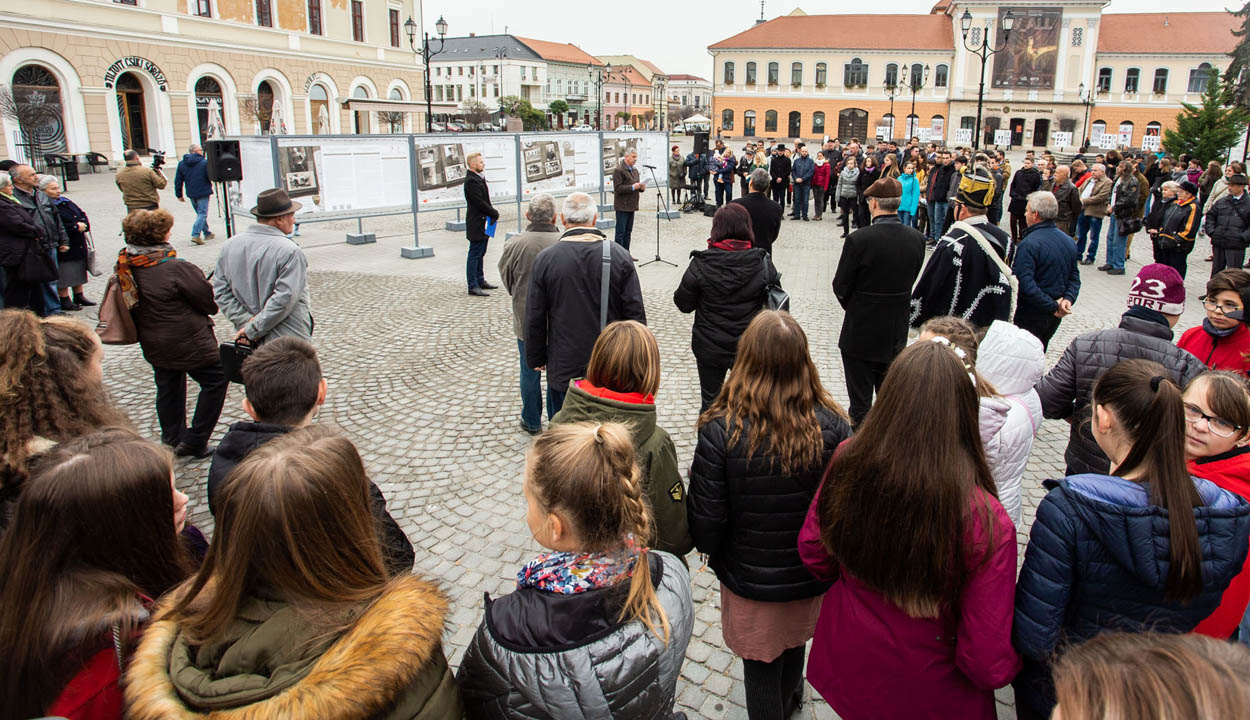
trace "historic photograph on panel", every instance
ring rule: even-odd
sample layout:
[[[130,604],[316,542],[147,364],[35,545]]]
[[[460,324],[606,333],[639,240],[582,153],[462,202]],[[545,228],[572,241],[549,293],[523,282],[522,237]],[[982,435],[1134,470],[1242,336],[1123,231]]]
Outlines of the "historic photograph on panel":
[[[557,141],[539,141],[524,143],[522,150],[522,157],[524,164],[526,182],[533,183],[550,178],[560,176],[564,171]]]
[[[466,157],[462,143],[450,143],[417,148],[418,178],[418,188],[423,191],[459,185],[463,183],[467,172]]]
[[[995,48],[1003,43],[1002,19],[1009,9],[1014,17],[1014,25],[1006,49],[994,56],[992,88],[1054,89],[1059,36],[1062,18],[1062,8],[1030,7],[1000,7],[995,42]]]
[[[279,173],[284,188],[292,198],[319,194],[319,185],[315,157],[318,146],[291,146],[280,148],[278,153]]]

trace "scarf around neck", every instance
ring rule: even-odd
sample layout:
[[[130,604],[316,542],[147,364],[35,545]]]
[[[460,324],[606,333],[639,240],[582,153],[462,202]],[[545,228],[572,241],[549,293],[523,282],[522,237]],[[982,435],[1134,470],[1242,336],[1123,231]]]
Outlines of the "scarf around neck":
[[[1237,331],[1239,325],[1235,325],[1227,329],[1222,329],[1218,328],[1211,322],[1209,318],[1203,318],[1202,327],[1206,333],[1214,337],[1221,338],[1228,337]]]
[[[729,251],[741,251],[751,249],[752,245],[750,241],[731,238],[724,238],[715,242],[709,238],[707,244],[709,249],[714,248]]]
[[[526,564],[517,574],[517,589],[534,588],[542,591],[560,594],[578,594],[591,590],[614,586],[630,578],[642,551],[630,535],[625,547],[613,551],[594,553],[579,553],[556,551],[541,554]]]
[[[140,267],[150,267],[158,265],[176,256],[176,250],[169,244],[163,243],[155,246],[136,246],[127,244],[119,253],[115,269],[115,273],[122,296],[127,308],[132,309],[140,301],[133,275],[133,268]]]

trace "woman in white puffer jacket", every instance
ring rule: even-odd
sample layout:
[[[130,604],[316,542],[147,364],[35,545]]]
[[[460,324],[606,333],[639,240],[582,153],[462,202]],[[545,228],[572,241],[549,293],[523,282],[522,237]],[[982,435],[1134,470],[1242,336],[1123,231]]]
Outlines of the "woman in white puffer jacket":
[[[959,318],[943,317],[930,320],[921,330],[921,340],[941,336],[965,352],[969,364],[977,376],[980,401],[980,430],[987,460],[998,490],[999,500],[1018,529],[1022,529],[1022,478],[1029,459],[1034,439],[1042,421],[1041,401],[1033,388],[1045,371],[1045,356],[1041,343],[1035,336],[1007,322],[995,320],[978,346],[974,330],[970,324]]]

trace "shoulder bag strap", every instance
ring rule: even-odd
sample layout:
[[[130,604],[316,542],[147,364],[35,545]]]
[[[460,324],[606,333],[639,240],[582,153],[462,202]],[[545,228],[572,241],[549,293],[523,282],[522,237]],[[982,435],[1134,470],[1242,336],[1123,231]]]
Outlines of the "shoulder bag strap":
[[[602,257],[601,303],[600,312],[600,329],[605,328],[607,323],[608,307],[610,284],[611,258],[611,244],[613,241],[605,236],[602,245],[603,252]]]

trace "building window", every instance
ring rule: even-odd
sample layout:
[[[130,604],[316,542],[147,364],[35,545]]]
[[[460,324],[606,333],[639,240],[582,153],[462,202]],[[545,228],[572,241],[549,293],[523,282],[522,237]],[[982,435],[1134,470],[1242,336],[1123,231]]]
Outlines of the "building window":
[[[779,64],[776,62],[770,62],[768,65],[768,70],[767,81],[769,86],[777,85],[779,82]]]
[[[1127,93],[1138,93],[1140,70],[1137,68],[1129,68],[1126,73],[1124,92]]]
[[[256,0],[255,4],[257,25],[265,27],[272,27],[272,12],[270,0]]]
[[[801,137],[801,113],[798,111],[791,111],[788,116],[788,137],[798,138]]]
[[[1111,88],[1112,78],[1112,69],[1108,67],[1101,67],[1098,72],[1096,88],[1098,93],[1109,93]]]
[[[133,6],[137,6],[137,0],[112,0],[116,4],[120,4]]]
[[[827,64],[823,62],[816,63],[815,76],[815,83],[817,87],[824,87],[827,83]]]
[[[881,139],[888,140],[894,137],[895,117],[892,113],[885,113],[879,122],[878,127],[885,127],[889,128],[888,134]]]
[[[391,47],[400,48],[400,14],[398,9],[389,9],[388,15],[389,21],[390,39]]]
[[[858,58],[853,58],[851,62],[844,65],[844,85],[848,87],[866,87],[868,79],[868,65],[864,63]]]
[[[778,115],[777,111],[773,110],[768,110],[765,114],[765,132],[776,132],[777,129]]]
[[[812,133],[819,138],[823,136],[825,131],[825,113],[822,111],[817,111],[813,113],[812,120]]]
[[[755,85],[757,80],[757,65],[754,61],[746,63],[746,74],[745,83],[748,85]]]
[[[313,134],[329,134],[331,130],[331,120],[329,112],[329,98],[326,90],[321,84],[313,84],[310,88],[308,93],[311,114],[313,119]]]
[[[884,83],[885,87],[895,87],[898,83],[898,65],[894,63],[889,63],[886,67],[886,71]]]
[[[755,137],[756,112],[752,110],[744,111],[743,118],[744,123],[743,132],[744,137]]]
[[[976,118],[972,116],[962,116],[960,122],[960,129],[969,130],[974,130],[975,128]]]
[[[1122,144],[1131,146],[1133,141],[1134,125],[1131,121],[1126,120],[1120,123],[1118,130],[1121,136],[1128,134],[1128,141]]]
[[[212,17],[211,8],[211,4],[210,0],[195,0],[196,15],[204,17]]]
[[[1190,71],[1187,92],[1192,93],[1200,94],[1206,91],[1209,79],[1214,72],[1212,66],[1208,63],[1203,63],[1196,68]]]
[[[944,64],[938,64],[935,69],[934,78],[934,86],[937,87],[944,88],[948,86],[948,76],[949,72],[948,65]]]
[[[308,26],[310,34],[320,35],[323,34],[322,25],[321,0],[307,0]]]
[[[803,67],[801,62],[793,62],[791,70],[791,84],[796,87],[801,86],[803,78]]]
[[[219,113],[215,118],[209,118],[214,102],[218,113],[223,109],[223,95],[221,87],[217,80],[209,76],[205,76],[198,79],[194,86],[196,113],[196,120],[201,141],[216,137],[220,139],[221,135],[214,134],[220,132],[224,134],[224,127],[213,128],[210,133],[210,120],[215,119],[224,122],[224,118]]]
[[[364,42],[363,4],[362,0],[351,0],[351,18],[353,39],[358,42]]]
[[[1077,27],[1072,29],[1072,34],[1071,45],[1074,47],[1081,47],[1083,43],[1083,27]]]
[[[944,117],[940,115],[936,115],[931,118],[931,137],[935,140],[940,141],[940,139],[944,137]]]
[[[734,62],[725,62],[723,68],[723,84],[728,85],[732,85],[735,83],[734,74]]]
[[[732,109],[725,109],[722,113],[722,123],[721,130],[732,130],[733,128],[734,115]]]
[[[31,133],[26,138],[27,142],[34,141],[37,146],[37,152],[63,152],[66,148],[65,126],[60,86],[56,77],[46,67],[31,64],[20,67],[11,78],[12,96],[19,106],[25,108],[37,107],[42,111],[27,121],[23,129]],[[220,90],[217,97],[220,101]]]
[[[1168,81],[1168,69],[1164,68],[1158,68],[1155,72],[1153,83],[1153,93],[1158,94],[1166,94]]]
[[[1101,120],[1095,120],[1091,125],[1090,137],[1091,141],[1095,141],[1105,133],[1106,127],[1106,123]]]

